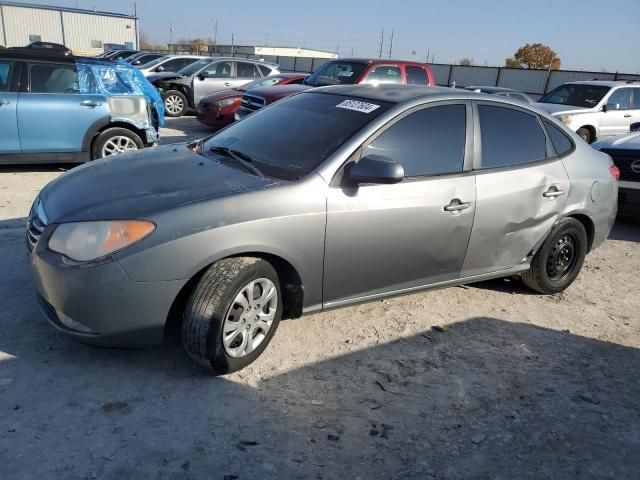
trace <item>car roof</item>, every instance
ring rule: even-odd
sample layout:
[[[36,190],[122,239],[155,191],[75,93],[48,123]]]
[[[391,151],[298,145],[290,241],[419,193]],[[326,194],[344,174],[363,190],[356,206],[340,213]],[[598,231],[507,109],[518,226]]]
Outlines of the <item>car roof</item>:
[[[623,80],[621,81],[599,80],[588,80],[584,81],[578,81],[568,82],[565,84],[580,85],[608,86],[609,87],[625,85],[636,85],[640,86],[640,82],[634,81],[627,81]]]
[[[213,56],[204,56],[203,59],[209,58],[213,61],[239,61],[265,65],[273,67],[279,67],[279,65],[271,62],[268,62],[256,59],[251,59],[239,57],[231,57],[219,56],[221,57]]]
[[[518,91],[513,89],[501,87],[489,86],[477,86],[474,85],[470,86],[462,87],[463,89],[468,90],[478,89],[487,92],[507,92],[522,93]]]
[[[410,60],[391,59],[371,58],[359,58],[344,58],[334,59],[330,61],[347,62],[352,63],[375,64],[386,64],[393,63],[410,64],[417,65],[426,66],[426,64],[421,62]]]
[[[320,87],[307,90],[301,94],[316,93],[321,93],[338,95],[366,100],[387,102],[395,104],[410,103],[420,104],[435,101],[443,101],[452,100],[457,101],[474,100],[486,102],[506,104],[521,109],[526,109],[546,117],[550,116],[547,112],[533,105],[505,96],[489,95],[458,88],[412,85],[361,85],[347,85]]]
[[[106,64],[112,65],[115,63],[108,59],[67,55],[57,52],[53,52],[42,49],[30,49],[17,48],[13,49],[0,50],[0,57],[3,58],[19,60],[46,61],[52,61],[60,63],[74,63],[77,61],[81,61],[85,63]]]

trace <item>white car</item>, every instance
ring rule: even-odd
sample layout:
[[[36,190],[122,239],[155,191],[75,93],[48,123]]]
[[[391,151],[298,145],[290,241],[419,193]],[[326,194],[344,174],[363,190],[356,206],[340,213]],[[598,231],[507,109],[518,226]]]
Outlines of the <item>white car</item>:
[[[204,58],[203,56],[189,55],[168,55],[153,60],[145,64],[137,66],[140,71],[142,72],[145,77],[155,73],[170,72],[176,72],[195,62]]]
[[[533,105],[550,113],[574,131],[588,143],[592,143],[599,139],[630,132],[631,125],[640,122],[640,83],[635,81],[581,81],[563,84],[543,97]]]

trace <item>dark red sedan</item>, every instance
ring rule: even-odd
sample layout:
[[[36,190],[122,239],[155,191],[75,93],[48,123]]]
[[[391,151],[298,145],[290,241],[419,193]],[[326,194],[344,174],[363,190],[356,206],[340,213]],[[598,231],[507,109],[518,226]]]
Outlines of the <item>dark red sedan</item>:
[[[209,95],[201,100],[197,107],[197,119],[203,124],[217,129],[226,126],[234,121],[234,112],[239,108],[242,97],[245,92],[253,88],[258,88],[278,85],[299,84],[306,78],[307,74],[293,73],[283,73],[261,78],[237,88],[220,91]]]

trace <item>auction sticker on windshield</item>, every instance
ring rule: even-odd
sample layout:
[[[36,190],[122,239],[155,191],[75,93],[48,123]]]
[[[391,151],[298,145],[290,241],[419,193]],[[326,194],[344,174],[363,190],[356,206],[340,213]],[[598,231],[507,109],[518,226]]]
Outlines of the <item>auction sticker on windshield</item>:
[[[364,113],[370,113],[380,107],[380,105],[373,104],[365,102],[353,100],[346,100],[335,106],[337,108],[341,108],[345,109],[352,110]]]

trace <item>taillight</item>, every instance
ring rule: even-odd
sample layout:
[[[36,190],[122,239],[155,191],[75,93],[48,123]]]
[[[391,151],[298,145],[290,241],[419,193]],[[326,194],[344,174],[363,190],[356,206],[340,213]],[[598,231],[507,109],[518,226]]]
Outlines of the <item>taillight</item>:
[[[620,171],[618,167],[616,165],[612,164],[609,168],[610,173],[615,179],[615,180],[619,181],[620,177]]]

